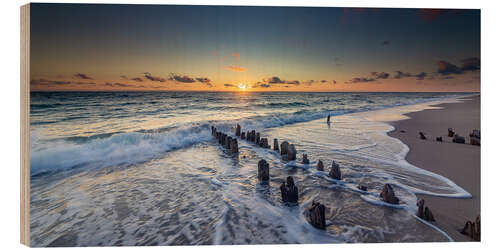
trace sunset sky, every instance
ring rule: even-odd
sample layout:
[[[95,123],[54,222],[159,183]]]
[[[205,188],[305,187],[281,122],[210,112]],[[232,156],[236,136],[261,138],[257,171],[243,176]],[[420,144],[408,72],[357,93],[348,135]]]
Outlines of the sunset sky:
[[[261,7],[182,6],[154,5],[87,5],[65,4],[31,4],[31,91],[75,90],[80,91],[155,91],[176,90],[214,91],[458,91],[480,91],[480,10],[392,9]]]

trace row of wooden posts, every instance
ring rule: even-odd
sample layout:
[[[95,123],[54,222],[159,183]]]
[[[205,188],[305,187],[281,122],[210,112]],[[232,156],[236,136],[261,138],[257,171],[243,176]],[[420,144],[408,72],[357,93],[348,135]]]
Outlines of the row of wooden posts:
[[[212,134],[222,146],[228,149],[232,153],[239,153],[237,137],[255,143],[261,147],[271,149],[267,138],[260,137],[260,133],[254,130],[245,132],[241,132],[241,126],[237,124],[234,138],[224,133],[217,131],[216,127],[212,126]],[[326,229],[325,214],[325,206],[318,202],[313,201],[312,205],[306,211],[308,221],[315,227],[321,229]],[[298,189],[292,176],[288,176],[286,180],[280,186],[282,201],[289,205],[298,205]],[[283,160],[291,161],[296,160],[296,152],[295,145],[284,141],[279,145],[278,139],[273,139],[273,150],[279,152]],[[400,200],[396,196],[391,184],[385,184],[379,196],[386,202],[393,204],[399,204]],[[257,176],[260,183],[268,183],[270,179],[269,174],[269,164],[262,158],[258,163],[258,172]],[[419,208],[417,216],[428,221],[434,221],[434,218],[429,208],[424,206],[424,201],[422,200],[417,203]],[[339,165],[334,161],[332,161],[331,168],[329,172],[329,177],[337,180],[341,180],[342,176]],[[316,167],[318,171],[324,171],[324,163],[319,159]],[[302,160],[302,164],[310,164],[307,154],[303,154]],[[363,191],[367,191],[367,187],[361,184],[357,188]]]

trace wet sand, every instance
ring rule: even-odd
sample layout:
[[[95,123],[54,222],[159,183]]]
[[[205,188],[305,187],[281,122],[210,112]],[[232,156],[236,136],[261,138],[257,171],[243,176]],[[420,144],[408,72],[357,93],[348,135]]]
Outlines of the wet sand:
[[[463,103],[453,103],[436,105],[442,109],[432,109],[405,114],[411,118],[391,123],[396,129],[388,134],[397,138],[409,146],[410,150],[407,156],[407,161],[414,165],[446,177],[470,193],[473,198],[444,198],[425,195],[418,195],[424,199],[436,218],[436,225],[443,230],[456,241],[470,241],[471,239],[459,233],[467,220],[474,220],[480,212],[480,153],[481,147],[469,145],[469,134],[473,129],[480,129],[480,95],[472,97],[467,97]],[[457,144],[452,142],[452,138],[447,136],[447,130],[451,126],[454,131],[466,138],[466,144]],[[420,140],[417,135],[421,130],[426,136],[428,140]],[[437,142],[435,138],[439,136],[443,136],[443,142]],[[401,130],[407,131],[403,134]]]

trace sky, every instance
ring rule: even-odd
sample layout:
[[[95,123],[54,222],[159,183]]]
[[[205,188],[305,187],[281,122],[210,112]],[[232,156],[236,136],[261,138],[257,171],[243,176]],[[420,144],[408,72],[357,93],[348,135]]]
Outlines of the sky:
[[[55,4],[31,4],[31,91],[306,91],[339,92],[343,91],[418,92],[480,92],[480,10],[436,9],[285,7],[252,7],[153,5]]]

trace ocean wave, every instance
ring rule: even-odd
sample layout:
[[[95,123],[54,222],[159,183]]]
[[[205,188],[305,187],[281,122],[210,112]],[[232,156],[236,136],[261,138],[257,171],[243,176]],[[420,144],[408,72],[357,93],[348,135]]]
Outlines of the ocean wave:
[[[335,116],[356,112],[367,111],[401,105],[399,102],[393,105],[384,105],[352,109],[329,110],[325,108],[307,109],[302,109],[292,113],[275,112],[269,115],[261,115],[231,120],[210,120],[180,125],[170,125],[151,130],[140,130],[135,132],[119,133],[105,133],[88,137],[73,137],[51,140],[43,140],[40,135],[42,131],[38,130],[32,131],[31,142],[31,176],[52,172],[84,167],[93,168],[98,168],[122,165],[130,165],[150,160],[160,156],[164,153],[193,145],[210,140],[210,126],[214,125],[221,131],[229,132],[238,122],[242,127],[244,131],[278,127],[325,118],[328,114]],[[404,104],[412,104],[426,101],[423,99],[417,99]]]

